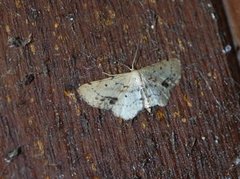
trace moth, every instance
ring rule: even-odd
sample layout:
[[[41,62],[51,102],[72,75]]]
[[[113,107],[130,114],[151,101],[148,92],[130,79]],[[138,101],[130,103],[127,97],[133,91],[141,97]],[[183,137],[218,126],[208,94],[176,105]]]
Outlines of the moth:
[[[119,117],[125,120],[129,120],[134,118],[141,110],[146,109],[151,112],[150,108],[157,105],[160,106],[166,106],[170,97],[170,91],[179,81],[181,77],[181,64],[180,60],[176,59],[172,59],[170,60],[164,60],[160,62],[142,68],[138,70],[131,70],[131,72],[113,75],[112,77],[106,78],[101,80],[95,81],[81,85],[77,90],[81,98],[85,101],[90,105],[94,107],[107,110],[111,110],[115,116]]]

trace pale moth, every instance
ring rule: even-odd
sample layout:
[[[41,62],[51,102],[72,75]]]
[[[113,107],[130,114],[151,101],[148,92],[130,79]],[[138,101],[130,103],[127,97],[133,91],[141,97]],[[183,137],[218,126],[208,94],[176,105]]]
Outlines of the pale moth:
[[[181,65],[180,60],[176,59],[171,59],[169,60],[165,60],[137,70],[133,70],[132,68],[131,72],[113,75],[112,77],[106,78],[101,80],[95,81],[81,85],[77,90],[82,99],[92,106],[98,108],[108,110],[112,110],[114,115],[121,118],[125,120],[129,120],[133,118],[137,115],[140,110],[147,109],[150,113],[150,107],[157,106],[163,106],[167,105],[168,100],[170,96],[170,91],[179,81],[181,77]]]

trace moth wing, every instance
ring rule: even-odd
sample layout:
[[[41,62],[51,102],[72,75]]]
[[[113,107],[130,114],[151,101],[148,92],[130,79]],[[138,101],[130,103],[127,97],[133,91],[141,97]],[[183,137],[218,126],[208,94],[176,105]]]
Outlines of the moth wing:
[[[85,101],[90,105],[97,108],[104,109],[108,110],[111,109],[118,99],[119,96],[126,83],[128,84],[128,77],[129,73],[124,73],[126,74],[119,74],[112,77],[107,78],[100,80],[95,81],[81,85],[77,90],[77,91],[83,100]]]
[[[112,110],[115,116],[117,116],[127,120],[134,118],[138,113],[140,111],[145,108],[144,107],[142,92],[142,83],[138,72],[134,71],[132,73],[131,71],[131,76],[129,80],[129,84],[126,86],[125,87],[120,95],[119,94],[118,100],[114,106],[113,106]]]
[[[119,74],[112,77],[97,81],[94,81],[88,84],[81,85],[77,90],[83,100],[87,102],[90,105],[101,109],[112,110],[115,116],[120,117],[126,120],[131,119],[136,116],[139,111],[143,108],[143,104],[141,100],[140,84],[139,86],[140,79],[139,74],[134,71],[129,73]]]
[[[173,59],[168,61],[164,60],[158,63],[143,68],[139,70],[138,70],[142,77],[144,85],[144,92],[148,106],[144,106],[147,107],[151,107],[157,105],[161,106],[165,106],[167,103],[169,99],[170,95],[170,91],[179,81],[181,77],[181,65],[180,60],[176,59]]]

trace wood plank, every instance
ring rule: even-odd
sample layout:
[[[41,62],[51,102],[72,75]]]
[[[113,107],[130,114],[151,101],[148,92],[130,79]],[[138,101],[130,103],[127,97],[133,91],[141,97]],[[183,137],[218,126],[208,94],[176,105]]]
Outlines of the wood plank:
[[[46,1],[2,0],[0,4],[0,73],[0,178],[223,178],[227,177],[236,178],[240,176],[239,163],[240,140],[239,129],[240,110],[239,101],[239,69],[234,50],[230,49],[233,45],[222,3],[213,4],[211,0],[173,1],[158,1],[154,0],[144,1]],[[73,93],[80,84],[107,77],[102,72],[113,74],[128,72],[127,68],[122,64],[131,65],[137,46],[139,46],[139,53],[137,57],[136,70],[161,60],[176,57],[180,59],[183,67],[181,80],[178,86],[172,90],[169,104],[165,107],[153,107],[151,114],[144,110],[133,120],[127,122],[113,116],[111,112],[90,107]],[[21,147],[21,153],[8,153],[17,147]],[[8,38],[18,40],[9,44]],[[31,34],[31,42],[26,43]]]

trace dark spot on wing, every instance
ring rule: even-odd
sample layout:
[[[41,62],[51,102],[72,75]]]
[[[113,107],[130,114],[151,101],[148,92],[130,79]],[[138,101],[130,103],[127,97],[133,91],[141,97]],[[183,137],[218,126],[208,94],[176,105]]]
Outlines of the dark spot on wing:
[[[116,103],[118,99],[118,98],[111,97],[110,101],[109,99],[109,104],[113,104],[112,105]]]
[[[100,101],[105,101],[105,98],[101,98]]]
[[[160,66],[160,70],[162,70],[162,66]]]
[[[129,96],[125,95],[125,99],[126,98]]]
[[[105,84],[105,87],[109,86],[107,85],[109,84]]]
[[[151,76],[147,79],[150,81],[155,82],[157,81],[157,79]]]
[[[162,87],[163,85],[165,88],[169,88],[168,87],[173,85],[174,83],[174,79],[171,77],[166,78],[162,83]]]
[[[170,87],[169,86],[168,82],[165,80],[162,82],[162,86],[164,86],[166,88]]]
[[[102,101],[108,100],[110,102],[108,103],[112,105],[115,104],[117,102],[118,98],[114,97],[106,96],[101,99],[99,100]]]

